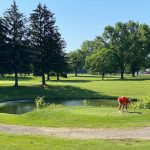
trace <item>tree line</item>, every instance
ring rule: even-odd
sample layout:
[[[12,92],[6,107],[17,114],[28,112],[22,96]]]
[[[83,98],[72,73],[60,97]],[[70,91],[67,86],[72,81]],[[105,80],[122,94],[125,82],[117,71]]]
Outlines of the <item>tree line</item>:
[[[47,74],[49,80],[50,71],[56,72],[57,76],[58,81],[59,79],[59,74],[66,70],[67,67],[66,54],[64,50],[66,44],[60,33],[58,28],[56,25],[56,20],[53,13],[48,9],[46,5],[42,5],[39,3],[36,8],[30,15],[29,18],[26,18],[23,13],[20,12],[14,0],[10,8],[5,11],[3,16],[0,17],[0,73],[3,77],[6,74],[15,74],[15,86],[18,86],[18,74],[27,74],[34,73],[34,75],[38,75],[42,76],[42,85],[46,85],[45,74]]]
[[[71,66],[75,73],[75,75],[77,75],[77,71],[82,68],[85,68],[88,72],[102,75],[102,78],[104,78],[105,74],[112,73],[120,73],[121,75],[121,79],[125,78],[124,77],[124,73],[130,73],[134,77],[136,72],[138,74],[139,70],[143,68],[145,69],[146,68],[150,67],[150,27],[146,24],[139,24],[138,22],[130,21],[125,23],[121,22],[116,23],[115,26],[106,26],[102,35],[98,36],[92,41],[84,41],[80,48],[75,51],[69,53],[70,66]]]

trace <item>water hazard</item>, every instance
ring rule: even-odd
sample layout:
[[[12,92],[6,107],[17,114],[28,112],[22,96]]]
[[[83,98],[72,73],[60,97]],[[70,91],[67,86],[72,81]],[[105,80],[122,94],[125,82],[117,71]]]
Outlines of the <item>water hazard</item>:
[[[0,113],[19,114],[21,114],[32,111],[35,109],[35,102],[32,100],[21,100],[19,101],[14,101],[0,102]],[[95,99],[97,100],[91,99],[93,100],[86,100],[88,101],[82,100],[55,100],[47,102],[50,104],[60,104],[66,106],[117,106],[118,104],[116,100],[100,99]]]

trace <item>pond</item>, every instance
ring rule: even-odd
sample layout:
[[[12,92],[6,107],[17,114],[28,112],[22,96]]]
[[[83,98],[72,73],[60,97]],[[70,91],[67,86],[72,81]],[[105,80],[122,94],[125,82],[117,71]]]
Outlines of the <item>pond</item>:
[[[18,114],[22,114],[28,112],[33,111],[35,107],[35,104],[33,100],[21,100],[19,101],[14,101],[0,102],[0,113]],[[49,101],[49,104],[60,104],[66,106],[86,106],[84,105],[91,106],[117,106],[118,104],[116,100],[100,99],[93,100],[95,99],[93,99],[91,100],[86,101],[82,100],[57,100]]]

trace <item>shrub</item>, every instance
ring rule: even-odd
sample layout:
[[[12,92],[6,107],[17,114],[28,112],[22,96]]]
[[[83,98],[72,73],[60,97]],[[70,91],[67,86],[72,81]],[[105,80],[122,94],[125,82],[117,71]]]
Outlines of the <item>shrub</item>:
[[[35,109],[41,109],[46,107],[50,105],[48,104],[44,101],[44,97],[37,97],[35,100]]]
[[[130,107],[134,109],[150,109],[150,97],[144,97],[140,99],[136,102],[131,103]]]
[[[55,104],[53,103],[48,106],[50,108],[61,108],[63,106],[60,104]]]
[[[56,73],[55,72],[51,72],[50,75],[51,76],[56,76]]]
[[[67,78],[67,74],[65,73],[61,73],[61,77]]]
[[[83,100],[83,106],[88,106],[89,105],[89,101],[87,100]]]

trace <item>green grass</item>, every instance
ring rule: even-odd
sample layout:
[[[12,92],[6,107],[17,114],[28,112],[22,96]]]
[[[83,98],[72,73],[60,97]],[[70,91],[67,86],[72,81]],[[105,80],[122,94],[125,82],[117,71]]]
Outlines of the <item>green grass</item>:
[[[12,76],[0,77],[0,101],[16,99],[27,99],[31,98],[35,99],[38,96],[44,96],[50,99],[51,98],[56,98],[77,99],[99,98],[115,98],[122,95],[127,96],[131,98],[138,98],[144,96],[150,96],[150,75],[140,75],[134,78],[130,77],[129,75],[125,75],[125,80],[120,80],[120,76],[106,76],[105,80],[103,82],[99,76],[85,75],[81,75],[77,77],[74,77],[74,75],[69,75],[68,79],[61,78],[61,80],[56,82],[55,77],[52,77],[52,80],[47,82],[47,86],[41,86],[41,78],[39,77],[28,76],[26,77],[19,77],[19,83],[20,87],[17,88],[13,87],[14,81],[13,82],[14,77]]]
[[[135,127],[150,126],[150,109],[146,110],[142,109],[139,111],[134,111],[130,110],[130,113],[118,113],[118,109],[116,108],[102,107],[91,107],[85,106],[77,107],[65,106],[67,107],[61,106],[52,106],[47,108],[20,115],[0,114],[0,123],[3,124],[15,124],[22,125],[37,126],[58,127],[74,127],[95,128],[122,128]]]
[[[61,81],[56,81],[54,76],[51,81],[47,82],[47,86],[41,86],[41,78],[37,78],[32,76],[26,77],[19,77],[19,83],[20,87],[17,88],[13,87],[14,81],[13,82],[14,76],[8,76],[4,78],[0,77],[0,101],[10,100],[15,99],[22,99],[35,98],[38,96],[44,96],[48,98],[56,98],[77,99],[100,98],[115,98],[122,95],[127,96],[131,98],[138,98],[144,96],[150,96],[150,75],[140,76],[135,77],[137,78],[131,78],[130,76],[126,75],[123,81],[119,79],[119,76],[108,76],[103,82],[99,76],[81,75],[79,77],[75,77],[70,74],[68,79],[61,79]],[[102,107],[76,107],[52,106],[47,108],[20,115],[0,114],[0,124],[11,124],[24,125],[35,126],[58,127],[73,127],[96,128],[122,128],[137,127],[150,126],[150,109],[145,110],[143,109],[136,111],[130,110],[130,113],[118,113],[118,108]],[[1,133],[0,136],[0,150],[19,150],[17,149],[26,150],[28,149],[33,150],[50,150],[48,149],[57,150],[125,150],[149,150],[150,145],[150,141],[136,140],[97,140],[82,140],[64,139],[48,137],[37,136],[17,135],[13,135]]]
[[[139,140],[128,140],[130,139],[124,140],[101,140],[97,139],[93,140],[80,140],[66,139],[47,137],[37,136],[17,135],[13,135],[1,133],[0,136],[0,150],[149,150],[150,144],[150,142],[149,141]]]

